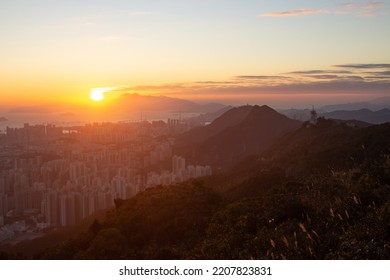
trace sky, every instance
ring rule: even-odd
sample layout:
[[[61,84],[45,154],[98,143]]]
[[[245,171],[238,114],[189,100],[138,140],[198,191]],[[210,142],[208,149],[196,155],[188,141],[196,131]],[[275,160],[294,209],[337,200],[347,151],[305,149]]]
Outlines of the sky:
[[[99,88],[108,100],[125,93],[164,95],[205,102],[211,101],[253,103],[297,104],[308,100],[329,103],[343,101],[367,100],[379,96],[390,96],[390,38],[389,34],[390,18],[390,1],[349,1],[235,0],[66,0],[0,0],[0,106],[68,102],[79,104],[90,102],[89,95],[92,89]]]

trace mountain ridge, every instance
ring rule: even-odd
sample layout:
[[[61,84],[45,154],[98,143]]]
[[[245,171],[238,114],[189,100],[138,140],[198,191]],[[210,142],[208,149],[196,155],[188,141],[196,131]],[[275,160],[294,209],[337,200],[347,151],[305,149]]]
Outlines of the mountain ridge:
[[[186,112],[193,112],[197,113],[201,112],[206,113],[213,112],[221,109],[226,106],[218,103],[211,103],[201,104],[191,101],[183,99],[165,96],[143,95],[135,93],[131,94],[127,93],[128,94],[123,94],[116,99],[112,101],[110,106],[114,106],[114,110],[123,109],[121,110],[152,111],[163,111]]]
[[[178,140],[177,152],[196,162],[207,163],[220,170],[228,168],[252,153],[256,154],[261,152],[269,146],[272,141],[288,132],[298,128],[301,125],[299,121],[292,120],[283,115],[266,105],[260,106],[256,105],[252,106],[247,105],[229,110],[207,126],[199,127],[189,131]]]
[[[357,120],[362,121],[373,124],[379,124],[383,123],[390,122],[390,109],[386,108],[375,111],[365,108],[357,110],[350,111],[344,110],[342,110],[329,112],[321,114],[320,115],[325,117],[326,118],[338,119],[345,120]]]

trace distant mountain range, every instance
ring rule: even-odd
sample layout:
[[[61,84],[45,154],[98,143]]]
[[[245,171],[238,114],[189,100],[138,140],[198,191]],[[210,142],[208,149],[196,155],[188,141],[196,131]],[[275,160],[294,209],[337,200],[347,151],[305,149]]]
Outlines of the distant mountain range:
[[[324,112],[321,108],[317,112],[319,117],[324,117],[328,119],[342,120],[349,121],[359,121],[364,122],[370,124],[380,124],[390,122],[390,109],[387,108],[376,111],[374,111],[364,108],[366,109],[352,110],[340,110],[328,112]],[[300,110],[298,109],[281,110],[280,112],[283,114],[291,118],[296,120],[305,121],[309,120],[311,110],[307,109]]]
[[[339,104],[329,105],[323,106],[315,109],[318,115],[318,116],[328,118],[342,120],[353,120],[360,121],[372,124],[379,124],[383,123],[390,122],[390,97],[381,97],[368,102],[360,102]],[[283,110],[278,111],[290,118],[302,121],[306,121],[310,119],[310,113],[311,109],[287,109]]]
[[[320,107],[319,110],[325,112],[338,111],[342,110],[351,111],[363,109],[368,109],[373,111],[377,111],[386,108],[390,108],[390,97],[382,97],[370,101],[364,102],[360,102],[348,103],[340,104],[328,105]]]
[[[234,108],[233,106],[226,106],[221,109],[217,111],[208,113],[201,114],[198,116],[187,118],[186,121],[192,125],[195,126],[203,125],[208,124],[212,122],[226,112]]]
[[[107,112],[129,112],[150,111],[173,112],[202,113],[206,113],[215,112],[225,107],[226,106],[218,103],[212,103],[202,104],[182,99],[163,96],[140,95],[140,94],[135,93],[133,94],[124,94],[109,102],[103,104],[102,109]],[[17,114],[24,114],[28,113],[37,114],[60,113],[64,115],[64,111],[67,115],[83,111],[88,110],[88,106],[68,104],[44,104],[42,105],[24,106],[11,108],[5,111],[8,113]],[[96,111],[96,108],[91,109]]]
[[[78,121],[81,122],[97,122],[110,121],[112,122],[130,120],[137,120],[141,117],[148,120],[174,118],[184,118],[195,115],[213,113],[223,109],[227,106],[217,103],[212,103],[202,104],[182,99],[163,96],[153,96],[134,94],[124,94],[113,100],[109,101],[105,101],[99,104],[90,103],[89,105],[75,104],[48,104],[3,108],[2,114],[14,123],[17,122],[22,123],[28,121],[35,123],[47,123],[49,122],[66,123]]]
[[[218,118],[209,125],[192,129],[180,137],[177,142],[176,153],[184,155],[191,160],[189,161],[211,164],[214,169],[219,170],[225,170],[249,155],[260,153],[270,146],[273,141],[281,136],[298,128],[302,124],[298,121],[290,119],[267,106],[249,106],[249,105],[231,109]]]
[[[136,93],[134,94],[124,94],[119,97],[110,103],[108,110],[125,111],[157,111],[170,112],[203,113],[208,113],[218,111],[226,106],[218,103],[213,103],[201,104],[186,100],[182,99],[163,96],[155,96],[141,95]]]
[[[362,109],[350,111],[343,110],[330,112],[321,114],[319,115],[326,118],[346,120],[358,120],[373,124],[378,124],[385,123],[390,121],[390,109],[385,108],[385,109],[374,111],[367,109]]]

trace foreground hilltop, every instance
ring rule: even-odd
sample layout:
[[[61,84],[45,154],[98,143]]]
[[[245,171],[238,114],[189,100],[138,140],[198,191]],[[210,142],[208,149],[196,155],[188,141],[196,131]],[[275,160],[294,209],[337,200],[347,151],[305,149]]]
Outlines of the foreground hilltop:
[[[212,165],[213,169],[218,170],[226,170],[249,155],[262,153],[277,139],[285,134],[298,128],[302,123],[290,119],[271,108],[265,105],[261,106],[249,106],[249,105],[231,109],[215,120],[209,125],[195,128],[185,133],[178,139],[176,148],[178,154],[182,154],[193,162],[206,163]]]

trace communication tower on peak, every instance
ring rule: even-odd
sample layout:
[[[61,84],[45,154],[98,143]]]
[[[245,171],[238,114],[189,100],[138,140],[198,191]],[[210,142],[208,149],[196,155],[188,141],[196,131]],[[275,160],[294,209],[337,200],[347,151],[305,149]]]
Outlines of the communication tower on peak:
[[[313,125],[317,123],[317,113],[314,108],[314,106],[313,106],[311,111],[310,114],[311,114],[310,119],[310,124],[314,124]]]

